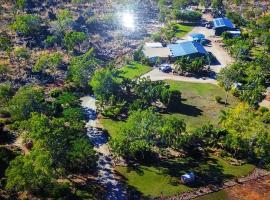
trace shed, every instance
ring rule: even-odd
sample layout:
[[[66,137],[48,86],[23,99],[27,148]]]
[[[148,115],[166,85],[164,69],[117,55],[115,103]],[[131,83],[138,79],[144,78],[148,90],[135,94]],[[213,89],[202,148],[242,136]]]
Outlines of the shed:
[[[171,53],[171,57],[174,58],[185,56],[195,57],[198,55],[206,55],[207,53],[207,52],[203,46],[200,43],[192,41],[183,41],[177,44],[169,44],[168,47],[169,48]]]
[[[240,30],[237,30],[233,31],[226,31],[229,32],[231,34],[232,34],[233,37],[240,37],[241,35],[241,31]]]
[[[235,26],[234,25],[228,18],[224,17],[225,18],[217,18],[213,19],[213,25],[214,25],[213,29],[215,30],[215,34],[217,35],[221,35],[223,32],[227,31],[231,31],[235,30]]]
[[[185,184],[191,183],[195,181],[195,177],[194,173],[190,172],[191,173],[187,173],[181,176],[181,181],[184,185]]]
[[[146,58],[147,57],[151,62],[155,62],[158,59],[160,59],[160,61],[164,62],[168,60],[168,59],[171,55],[170,49],[167,47],[155,48],[151,47],[147,47],[145,46],[143,50],[143,52]]]
[[[203,40],[204,38],[205,40],[205,35],[200,33],[193,33],[189,35],[188,34],[188,39],[191,41],[195,41],[199,42]]]
[[[161,43],[157,42],[156,43],[152,43],[148,42],[149,43],[145,43],[145,47],[150,48],[162,48],[163,47]]]

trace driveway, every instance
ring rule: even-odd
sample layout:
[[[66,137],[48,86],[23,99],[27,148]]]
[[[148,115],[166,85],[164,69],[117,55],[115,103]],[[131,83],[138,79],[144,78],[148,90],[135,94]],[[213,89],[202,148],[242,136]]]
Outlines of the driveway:
[[[206,39],[207,39],[211,41],[211,46],[205,46],[205,49],[209,52],[210,52],[217,58],[218,62],[213,65],[210,66],[211,70],[217,73],[223,68],[230,64],[234,62],[234,60],[222,46],[217,42],[222,40],[220,39],[222,38],[215,36],[214,31],[213,29],[208,29],[204,27],[200,26],[196,26],[198,27],[194,27],[192,31],[188,34],[193,33],[200,33],[205,35]],[[209,20],[209,16],[207,15],[203,15],[203,18]],[[182,39],[187,39],[188,35],[187,35]]]
[[[217,84],[217,81],[215,79],[207,78],[202,78],[188,77],[176,75],[172,73],[165,73],[161,71],[157,68],[154,68],[153,70],[147,73],[140,77],[149,77],[152,81],[163,80],[169,80],[182,81],[187,82],[200,83],[204,83]]]

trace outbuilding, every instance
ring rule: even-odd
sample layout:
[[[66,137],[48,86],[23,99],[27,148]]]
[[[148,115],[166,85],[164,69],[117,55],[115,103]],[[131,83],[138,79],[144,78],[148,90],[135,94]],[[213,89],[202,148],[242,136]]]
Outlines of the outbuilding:
[[[190,172],[191,173],[187,173],[181,176],[181,181],[183,184],[187,184],[191,183],[195,181],[195,177],[194,173]]]
[[[205,35],[200,33],[193,33],[189,35],[188,36],[188,40],[193,41],[200,42],[205,39]]]
[[[167,47],[159,47],[161,48],[149,47],[145,46],[143,49],[143,52],[146,58],[148,58],[150,61],[151,62],[155,63],[156,62],[159,60],[161,62],[167,62],[169,58],[171,55],[170,49]]]
[[[213,19],[213,28],[215,31],[215,35],[220,35],[224,32],[229,31],[233,31],[235,30],[235,26],[234,25],[228,18],[224,17],[225,18],[217,18]]]

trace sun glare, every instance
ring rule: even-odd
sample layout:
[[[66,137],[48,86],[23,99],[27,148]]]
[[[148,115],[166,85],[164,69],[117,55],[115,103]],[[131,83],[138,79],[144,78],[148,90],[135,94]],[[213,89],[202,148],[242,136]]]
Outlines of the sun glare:
[[[128,29],[132,29],[132,31],[135,27],[135,23],[134,14],[129,12],[125,12],[127,13],[122,13],[121,16],[122,25],[126,28]]]

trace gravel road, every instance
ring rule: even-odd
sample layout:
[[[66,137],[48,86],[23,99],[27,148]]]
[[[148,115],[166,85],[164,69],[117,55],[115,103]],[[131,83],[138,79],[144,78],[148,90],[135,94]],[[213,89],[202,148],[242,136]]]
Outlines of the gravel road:
[[[113,167],[112,157],[109,149],[108,142],[108,136],[101,130],[97,126],[98,122],[95,103],[96,101],[93,96],[86,96],[80,99],[82,100],[81,106],[84,108],[88,115],[89,120],[86,126],[88,134],[89,139],[93,144],[99,156],[98,163],[98,174],[97,181],[106,188],[107,192],[105,196],[107,200],[123,200],[127,199],[127,193],[126,189],[122,183],[118,179],[114,172]]]

